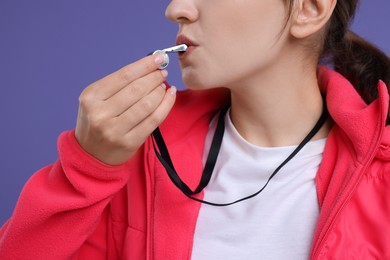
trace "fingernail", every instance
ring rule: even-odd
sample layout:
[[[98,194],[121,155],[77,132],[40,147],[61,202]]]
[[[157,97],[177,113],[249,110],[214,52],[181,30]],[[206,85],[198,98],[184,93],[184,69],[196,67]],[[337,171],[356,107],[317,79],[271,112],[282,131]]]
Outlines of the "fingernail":
[[[166,85],[163,83],[162,82],[161,87],[165,90],[166,89]]]
[[[171,88],[169,90],[170,94],[175,95],[177,91],[176,87],[175,86],[171,86]]]
[[[161,72],[163,77],[166,78],[167,78],[168,74],[168,71],[166,70],[162,70]]]
[[[155,57],[154,62],[155,60],[155,63],[159,65],[160,64],[164,61],[164,57],[160,54],[156,54]]]

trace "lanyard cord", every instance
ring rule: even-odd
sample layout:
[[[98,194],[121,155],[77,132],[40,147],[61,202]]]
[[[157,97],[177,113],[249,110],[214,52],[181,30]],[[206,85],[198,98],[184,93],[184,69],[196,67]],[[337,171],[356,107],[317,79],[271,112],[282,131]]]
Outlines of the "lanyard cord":
[[[156,155],[166,170],[169,177],[176,187],[180,189],[188,198],[206,204],[214,206],[228,206],[255,197],[263,191],[271,180],[280,170],[283,167],[306,145],[321,128],[327,119],[328,114],[326,106],[324,101],[322,114],[312,130],[309,133],[296,148],[275,170],[261,189],[253,194],[232,202],[224,203],[216,203],[202,200],[195,197],[194,196],[202,191],[208,184],[211,178],[214,167],[216,163],[219,152],[221,146],[225,128],[224,121],[224,117],[229,107],[223,109],[220,113],[218,120],[218,122],[207,159],[200,182],[197,188],[193,191],[184,183],[178,175],[174,167],[167,148],[160,131],[157,127],[152,134],[153,147]],[[158,147],[157,150],[156,143]]]

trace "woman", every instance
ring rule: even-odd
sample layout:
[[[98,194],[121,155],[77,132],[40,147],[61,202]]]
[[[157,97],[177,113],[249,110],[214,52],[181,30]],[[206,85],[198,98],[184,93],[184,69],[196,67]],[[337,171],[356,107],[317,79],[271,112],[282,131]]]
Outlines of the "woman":
[[[146,57],[88,86],[81,95],[78,122],[75,130],[62,134],[59,140],[60,160],[35,174],[24,188],[13,216],[1,229],[0,259],[292,259],[390,259],[390,222],[389,130],[387,126],[389,97],[385,83],[390,84],[390,61],[386,56],[349,31],[348,26],[357,6],[357,0],[234,1],[230,0],[173,0],[166,9],[166,17],[179,24],[177,44],[188,44],[189,50],[179,56],[183,80],[191,90],[176,93],[176,88],[166,86],[167,71],[158,71],[163,58],[158,55]],[[213,173],[205,190],[197,189],[205,165],[205,175]],[[335,71],[318,66],[320,60],[333,62]],[[163,145],[164,140],[180,179],[176,176]],[[163,139],[155,129],[159,126]],[[223,136],[222,143],[213,142]],[[149,137],[154,130],[154,139]]]

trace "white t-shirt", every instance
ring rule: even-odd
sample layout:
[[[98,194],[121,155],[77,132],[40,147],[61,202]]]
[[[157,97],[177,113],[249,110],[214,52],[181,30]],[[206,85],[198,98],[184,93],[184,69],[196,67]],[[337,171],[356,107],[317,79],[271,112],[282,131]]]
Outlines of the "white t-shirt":
[[[312,240],[319,212],[319,208],[315,184],[315,176],[321,161],[326,139],[309,142],[292,160],[285,165],[258,196],[231,206],[219,207],[202,204],[196,226],[192,256],[192,260],[221,259],[225,260],[272,259],[308,259],[311,247]],[[205,195],[204,200],[219,203],[231,202],[256,192],[263,186],[274,171],[292,152],[297,146],[277,147],[271,148],[254,146],[242,138],[233,125],[227,112],[225,119],[225,132],[220,151],[213,174],[209,184],[205,189]],[[205,145],[204,160],[206,159],[213,135],[217,119],[216,117],[211,124]]]

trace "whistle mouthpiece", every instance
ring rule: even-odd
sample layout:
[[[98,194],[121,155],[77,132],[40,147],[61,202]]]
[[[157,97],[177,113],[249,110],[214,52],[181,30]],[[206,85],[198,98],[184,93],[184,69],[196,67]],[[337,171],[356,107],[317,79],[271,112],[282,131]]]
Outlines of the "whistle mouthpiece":
[[[164,49],[162,50],[165,52],[183,52],[187,50],[188,46],[186,44],[183,44],[179,45],[172,47]]]
[[[157,50],[152,54],[160,54],[164,57],[164,61],[163,62],[159,68],[161,70],[166,68],[169,64],[169,57],[167,53],[176,52],[183,52],[187,50],[188,46],[186,44],[183,44],[179,45],[161,50]]]

